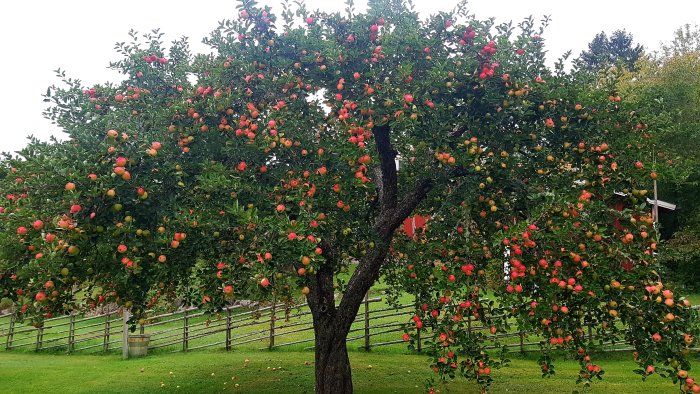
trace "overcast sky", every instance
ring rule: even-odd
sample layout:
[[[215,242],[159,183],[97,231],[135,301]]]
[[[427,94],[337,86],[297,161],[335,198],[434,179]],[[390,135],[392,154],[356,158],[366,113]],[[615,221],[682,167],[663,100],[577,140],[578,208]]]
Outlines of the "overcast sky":
[[[52,71],[61,66],[70,76],[81,79],[86,86],[120,78],[106,68],[110,60],[119,60],[113,48],[115,42],[128,40],[127,32],[132,28],[142,32],[157,28],[166,34],[166,42],[184,35],[190,38],[194,52],[209,51],[200,41],[223,19],[236,17],[235,0],[162,1],[134,0],[105,1],[83,0],[59,1],[7,1],[0,15],[0,74],[4,93],[0,95],[0,108],[2,112],[0,151],[15,151],[26,145],[26,136],[33,135],[45,140],[51,135],[61,136],[62,132],[40,115],[45,106],[41,96],[49,85],[59,82]],[[651,50],[658,49],[660,41],[670,41],[674,30],[686,23],[697,24],[700,13],[700,2],[693,0],[642,1],[634,0],[590,0],[576,1],[554,0],[470,0],[469,11],[481,19],[493,17],[498,21],[518,21],[532,14],[538,21],[544,15],[551,15],[552,21],[544,36],[550,64],[568,49],[578,56],[597,32],[624,29],[633,34],[635,41]],[[413,0],[423,17],[439,10],[450,10],[456,0]],[[336,0],[307,0],[308,9],[341,10],[345,2]],[[278,6],[279,0],[259,0],[259,4]],[[355,0],[356,8],[360,9],[367,1]]]

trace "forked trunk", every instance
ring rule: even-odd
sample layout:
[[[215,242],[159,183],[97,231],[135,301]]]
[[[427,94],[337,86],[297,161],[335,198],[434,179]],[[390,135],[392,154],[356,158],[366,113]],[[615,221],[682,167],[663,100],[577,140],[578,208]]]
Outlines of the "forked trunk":
[[[358,267],[349,282],[340,304],[337,308],[335,302],[333,280],[333,271],[330,264],[321,266],[316,276],[316,285],[311,288],[311,292],[307,298],[313,316],[315,339],[315,360],[316,394],[351,394],[353,390],[351,369],[346,344],[348,334],[362,302],[370,287],[378,277],[379,267],[386,256],[389,242],[383,242],[381,246],[377,246],[368,253]],[[330,261],[336,261],[330,256],[325,256]],[[327,245],[323,250],[328,250]]]
[[[375,234],[375,245],[360,260],[356,269],[347,284],[340,305],[336,307],[335,302],[334,272],[340,261],[340,255],[331,242],[321,241],[325,263],[319,267],[307,298],[313,316],[315,336],[315,360],[316,394],[351,394],[353,390],[351,369],[346,344],[347,335],[361,304],[369,289],[379,276],[380,268],[387,256],[394,232],[425,198],[433,187],[433,178],[428,178],[417,182],[415,188],[398,201],[398,180],[395,159],[398,153],[391,145],[390,130],[389,126],[379,126],[373,129],[380,160],[379,175],[376,180],[379,200],[380,212],[372,221],[372,228]]]

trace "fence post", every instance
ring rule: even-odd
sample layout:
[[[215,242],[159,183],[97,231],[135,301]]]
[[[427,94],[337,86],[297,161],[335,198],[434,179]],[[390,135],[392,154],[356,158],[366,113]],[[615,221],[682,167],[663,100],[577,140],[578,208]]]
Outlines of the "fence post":
[[[183,351],[186,352],[188,351],[188,338],[189,334],[188,329],[188,309],[185,309],[184,313],[183,326]]]
[[[519,332],[519,340],[520,352],[523,353],[524,353],[524,333],[521,329]]]
[[[6,344],[5,349],[7,350],[11,349],[13,340],[15,321],[15,314],[12,314],[10,318],[9,332],[8,333],[6,340]]]
[[[110,313],[107,313],[105,323],[105,330],[103,344],[103,350],[104,352],[108,352],[109,348],[110,326]]]
[[[37,327],[36,345],[36,349],[35,349],[37,352],[41,350],[43,345],[43,326],[39,326],[41,327]]]
[[[364,336],[365,342],[364,347],[366,351],[370,351],[370,337],[369,314],[369,303],[368,292],[366,292],[364,300],[364,331],[365,335]]]
[[[416,328],[417,334],[417,350],[418,352],[422,352],[422,346],[421,333],[420,329]]]
[[[128,359],[129,354],[128,353],[128,344],[129,332],[128,322],[130,313],[128,309],[123,308],[123,318],[122,353],[122,359]]]
[[[228,309],[227,307],[226,328],[226,342],[225,346],[227,351],[231,350],[231,310],[230,306]]]
[[[69,352],[73,352],[74,351],[75,343],[75,314],[71,313],[70,318],[69,328],[68,339],[68,347],[67,351]]]
[[[270,329],[268,350],[271,350],[274,346],[275,332],[276,310],[276,295],[274,295],[273,298],[273,302],[271,308]]]

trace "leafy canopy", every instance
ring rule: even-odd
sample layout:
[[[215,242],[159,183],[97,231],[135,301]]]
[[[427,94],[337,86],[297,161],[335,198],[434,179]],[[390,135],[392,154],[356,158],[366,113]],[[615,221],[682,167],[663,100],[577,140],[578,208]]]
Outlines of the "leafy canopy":
[[[206,40],[214,53],[192,55],[185,40],[174,41],[167,50],[157,30],[116,46],[123,58],[110,66],[126,75],[123,82],[86,87],[60,73],[64,86],[50,88],[47,115],[69,135],[68,142],[31,143],[16,156],[1,161],[0,290],[18,305],[20,315],[39,325],[42,318],[77,308],[112,302],[132,308],[136,318],[158,298],[178,295],[214,310],[237,298],[293,301],[306,294],[314,311],[338,319],[354,317],[362,297],[381,272],[395,290],[416,295],[416,315],[406,326],[405,341],[414,341],[416,331],[431,330],[427,344],[433,368],[443,380],[461,375],[488,388],[492,369],[506,361],[487,352],[484,331],[468,329],[473,323],[498,334],[513,324],[542,334],[542,373],[553,373],[553,350],[571,351],[581,364],[580,382],[602,377],[604,371],[590,359],[595,345],[585,334],[588,325],[603,339],[621,338],[634,345],[642,377],[656,371],[677,381],[689,366],[683,351],[692,341],[689,303],[663,286],[656,272],[656,235],[644,204],[650,177],[640,157],[647,143],[635,117],[610,85],[591,90],[560,70],[553,74],[545,67],[542,32],[530,18],[516,26],[476,20],[461,6],[423,21],[402,1],[370,1],[366,12],[326,13],[285,5],[282,20],[249,0],[241,1],[237,19],[223,21]],[[428,221],[409,236],[401,225],[417,213]],[[334,276],[356,262],[357,267],[347,285]],[[627,193],[615,210],[615,191]],[[336,311],[331,293],[343,294]],[[320,300],[329,288],[332,299]],[[329,309],[314,309],[323,300]]]

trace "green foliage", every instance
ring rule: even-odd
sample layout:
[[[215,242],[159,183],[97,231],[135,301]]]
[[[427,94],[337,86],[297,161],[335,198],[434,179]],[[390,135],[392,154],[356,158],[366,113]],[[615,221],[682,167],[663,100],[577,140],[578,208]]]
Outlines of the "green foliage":
[[[654,156],[654,170],[658,173],[660,198],[677,204],[679,209],[675,214],[675,223],[670,221],[664,231],[671,238],[666,252],[662,256],[671,276],[686,286],[695,287],[699,277],[698,252],[700,248],[700,207],[697,196],[700,191],[700,158],[694,153],[700,150],[700,52],[692,48],[691,42],[697,39],[697,32],[692,34],[687,26],[684,30],[677,31],[677,38],[665,48],[666,55],[655,58],[642,58],[638,63],[638,71],[624,75],[620,82],[620,89],[625,97],[638,109],[641,123],[652,125],[647,133]]]
[[[670,58],[676,56],[700,52],[700,30],[697,25],[691,26],[690,24],[686,24],[674,31],[674,37],[670,42],[662,44],[662,52],[664,58]]]
[[[0,292],[18,304],[21,317],[41,326],[43,317],[94,304],[114,302],[134,310],[134,320],[159,298],[183,295],[215,311],[235,298],[293,300],[307,293],[315,319],[347,336],[342,328],[382,269],[394,289],[407,290],[417,297],[416,315],[406,330],[431,329],[428,345],[433,369],[442,381],[462,376],[487,389],[493,380],[491,370],[507,362],[500,352],[488,352],[478,333],[464,329],[470,314],[496,333],[515,323],[542,332],[542,374],[551,374],[554,349],[569,351],[580,364],[579,380],[588,384],[605,372],[589,358],[596,345],[587,342],[581,327],[591,323],[604,338],[622,337],[637,348],[637,362],[677,381],[679,370],[690,368],[684,350],[693,342],[689,302],[667,289],[658,276],[656,237],[644,201],[651,179],[643,161],[650,143],[637,116],[617,94],[614,77],[593,88],[559,69],[554,75],[545,67],[542,30],[529,18],[517,26],[478,20],[461,9],[422,20],[403,1],[371,1],[366,13],[330,14],[287,5],[281,30],[269,10],[249,0],[240,1],[238,19],[223,21],[205,41],[215,54],[192,56],[184,39],[166,49],[157,30],[116,47],[124,58],[110,65],[127,77],[121,83],[85,87],[59,70],[64,86],[49,88],[47,116],[64,129],[70,140],[45,144],[34,141],[17,156],[0,162]],[[508,261],[508,281],[494,286],[498,301],[485,299],[487,271],[496,272]],[[407,236],[399,226],[416,212],[430,219],[415,235]],[[333,279],[351,262],[359,262],[346,286]],[[624,210],[613,209],[616,190],[626,192]],[[337,311],[334,305],[334,283],[343,296]],[[613,48],[630,46],[615,34]]]

